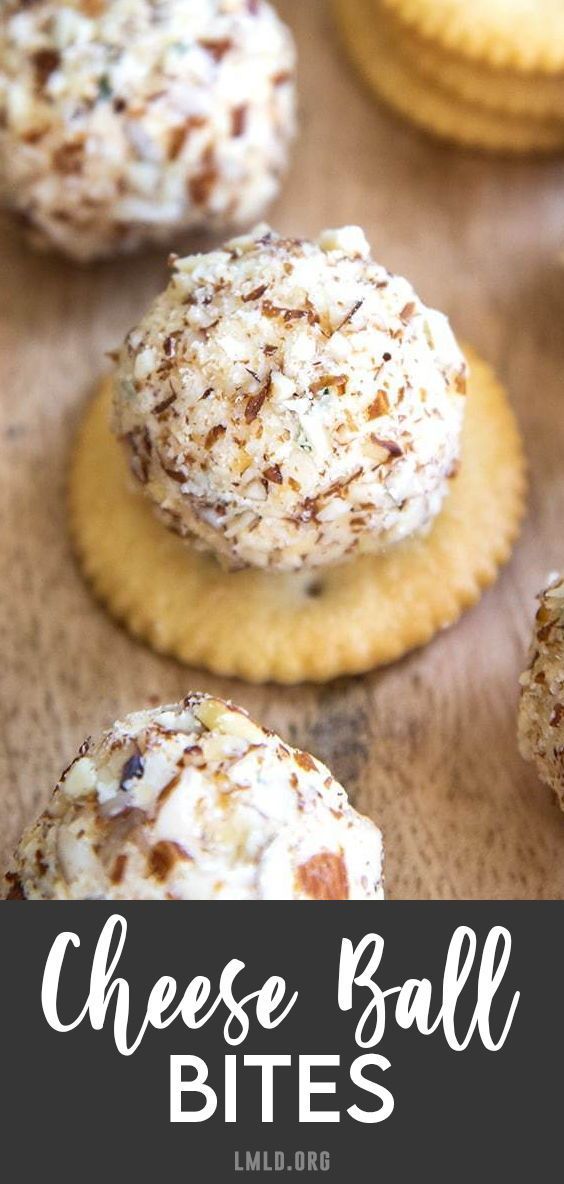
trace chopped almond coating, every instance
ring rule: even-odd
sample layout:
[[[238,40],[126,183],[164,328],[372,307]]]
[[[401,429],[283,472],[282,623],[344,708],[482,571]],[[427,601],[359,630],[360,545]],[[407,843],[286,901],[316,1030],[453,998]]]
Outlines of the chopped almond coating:
[[[261,225],[250,235],[230,241],[220,251],[174,260],[171,283],[126,340],[118,360],[115,382],[114,428],[128,449],[132,471],[167,526],[233,568],[248,566],[283,571],[343,562],[365,552],[375,552],[428,527],[439,511],[459,459],[466,386],[466,364],[444,316],[423,306],[409,283],[372,261],[364,232],[355,226],[324,232],[316,242],[281,237]]]
[[[20,213],[34,245],[54,247],[81,261],[139,247],[144,242],[169,242],[183,232],[217,227],[223,229],[252,224],[277,192],[295,127],[295,51],[290,33],[266,0],[85,0],[34,0],[33,4],[8,0],[0,6],[0,194],[4,203]]]
[[[554,790],[564,809],[564,578],[556,577],[539,599],[540,605],[536,617],[529,666],[521,678],[521,695],[519,711],[519,746],[524,759],[535,762],[540,778]]]
[[[378,827],[352,809],[345,792],[323,764],[253,722],[245,711],[204,694],[191,694],[181,703],[135,714],[116,724],[97,743],[87,742],[63,775],[43,816],[22,836],[8,880],[10,897],[22,899],[241,899],[373,899],[382,898],[382,840]]]

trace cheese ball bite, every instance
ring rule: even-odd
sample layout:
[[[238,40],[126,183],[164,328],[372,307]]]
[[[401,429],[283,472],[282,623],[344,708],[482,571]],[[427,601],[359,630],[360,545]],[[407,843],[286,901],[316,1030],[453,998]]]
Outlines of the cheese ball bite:
[[[410,284],[373,261],[364,233],[357,226],[324,232],[316,242],[281,237],[261,225],[251,234],[228,242],[221,250],[174,260],[171,282],[121,348],[115,377],[114,428],[129,452],[132,471],[167,526],[233,568],[248,567],[285,571],[339,563],[364,553],[374,553],[428,528],[440,510],[459,460],[467,367],[444,315],[423,306]]]
[[[285,744],[278,736],[253,723],[245,711],[204,694],[191,694],[181,703],[135,714],[116,724],[96,744],[88,740],[60,780],[45,814],[23,835],[15,856],[15,870],[8,876],[10,897],[24,899],[285,900],[382,898],[382,841],[378,827],[351,808],[344,790],[318,760]]]
[[[564,809],[564,578],[557,576],[542,595],[536,617],[529,666],[521,678],[521,694],[518,725],[520,750],[524,758],[535,763],[541,779],[553,789]]]
[[[0,10],[0,199],[20,214],[35,246],[54,247],[81,262],[140,247],[144,243],[170,241],[183,232],[250,225],[276,194],[295,127],[295,53],[291,34],[265,0],[72,0],[6,0]]]

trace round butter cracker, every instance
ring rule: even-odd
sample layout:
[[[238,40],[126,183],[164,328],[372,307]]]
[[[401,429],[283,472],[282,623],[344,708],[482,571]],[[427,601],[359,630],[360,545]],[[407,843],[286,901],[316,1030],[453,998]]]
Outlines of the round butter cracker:
[[[516,70],[497,68],[471,61],[459,54],[447,51],[412,31],[397,28],[397,34],[401,51],[417,70],[433,83],[444,88],[463,101],[498,113],[540,120],[564,119],[564,72],[549,76],[539,73],[526,73]],[[373,0],[374,5],[378,5],[378,0]]]
[[[414,61],[404,51],[393,21],[381,10],[373,6],[372,0],[335,0],[336,15],[345,44],[353,62],[373,91],[398,113],[423,129],[443,139],[472,148],[511,154],[555,152],[564,149],[564,122],[553,119],[537,119],[502,113],[457,98],[444,86],[432,81],[414,66]]]
[[[393,11],[397,18],[423,36],[451,51],[457,52],[472,60],[500,68],[511,68],[526,71],[558,72],[564,69],[564,6],[560,0],[381,0],[383,6]]]
[[[108,426],[112,383],[107,380],[87,411],[73,459],[70,480],[70,522],[75,548],[82,568],[97,597],[130,632],[157,650],[196,667],[254,682],[326,681],[340,675],[359,673],[394,660],[429,641],[436,632],[454,623],[495,579],[500,565],[508,559],[524,511],[525,467],[520,435],[507,396],[488,366],[470,353],[471,374],[460,473],[452,480],[451,491],[430,533],[398,544],[383,555],[364,557],[346,565],[306,572],[281,574],[251,569],[226,573],[214,559],[194,550],[165,528],[131,478],[123,450]]]

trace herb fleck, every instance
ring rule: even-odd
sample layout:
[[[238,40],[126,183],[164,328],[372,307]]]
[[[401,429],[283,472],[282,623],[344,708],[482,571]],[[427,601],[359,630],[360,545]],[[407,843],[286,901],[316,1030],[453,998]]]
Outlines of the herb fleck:
[[[126,791],[128,782],[134,779],[139,779],[143,776],[144,770],[144,762],[139,751],[135,751],[131,757],[125,762],[122,771],[119,788]]]

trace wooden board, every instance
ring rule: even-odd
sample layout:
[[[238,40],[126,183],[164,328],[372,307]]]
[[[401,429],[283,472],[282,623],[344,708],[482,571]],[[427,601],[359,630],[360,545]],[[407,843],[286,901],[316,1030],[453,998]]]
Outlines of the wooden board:
[[[386,671],[324,687],[281,690],[219,680],[156,657],[130,639],[95,605],[75,568],[66,532],[65,475],[73,436],[92,384],[104,365],[104,352],[114,346],[165,282],[163,255],[155,254],[83,270],[26,252],[8,219],[0,224],[0,861],[4,860],[23,826],[43,807],[58,775],[83,738],[130,710],[180,697],[191,687],[212,690],[243,703],[261,720],[326,761],[348,789],[356,805],[380,821],[387,845],[387,892],[393,898],[544,898],[564,895],[564,818],[517,752],[515,738],[517,682],[529,636],[534,596],[550,570],[564,564],[564,270],[557,256],[564,247],[564,160],[500,161],[439,146],[396,120],[373,101],[342,56],[325,0],[289,0],[280,6],[295,29],[301,53],[302,133],[290,179],[270,219],[281,231],[313,233],[323,226],[355,221],[365,226],[379,260],[410,277],[424,299],[448,312],[458,333],[498,367],[509,386],[525,432],[532,474],[530,516],[512,564],[476,610],[424,651]]]

